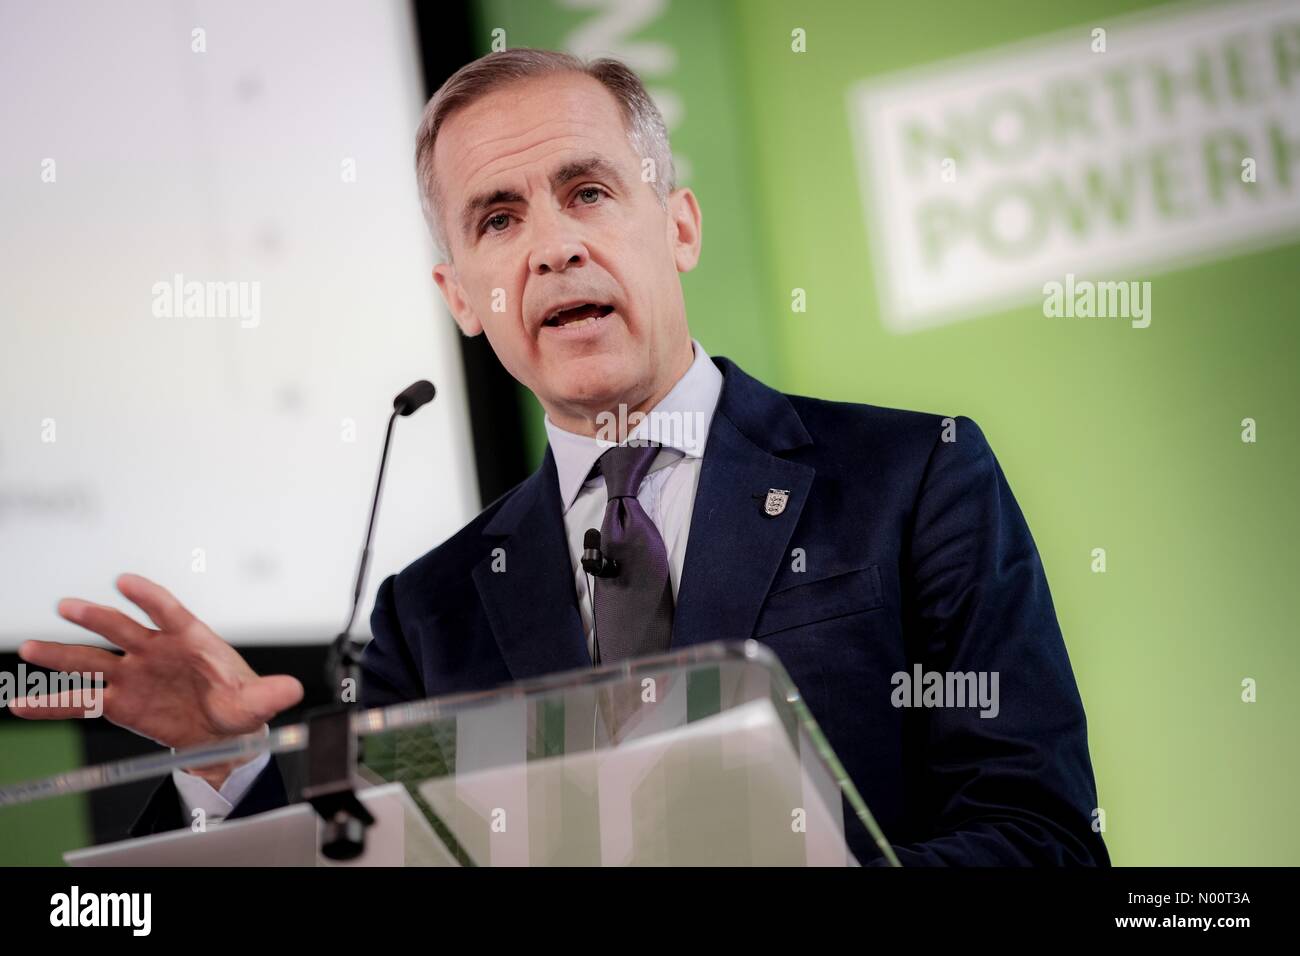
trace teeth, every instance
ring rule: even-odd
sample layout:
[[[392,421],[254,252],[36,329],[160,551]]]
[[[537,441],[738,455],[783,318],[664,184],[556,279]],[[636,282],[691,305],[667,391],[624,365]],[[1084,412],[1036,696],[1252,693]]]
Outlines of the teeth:
[[[571,320],[552,326],[557,328],[568,327],[579,325],[588,325],[595,324],[601,316],[590,316],[579,320]]]

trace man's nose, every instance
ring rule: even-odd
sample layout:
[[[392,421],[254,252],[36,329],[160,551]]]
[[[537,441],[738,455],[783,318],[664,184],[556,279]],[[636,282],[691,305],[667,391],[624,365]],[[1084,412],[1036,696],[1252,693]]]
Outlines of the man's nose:
[[[552,272],[562,272],[571,267],[586,264],[589,255],[584,243],[574,233],[572,227],[562,216],[549,216],[536,225],[535,241],[530,257],[529,267],[533,274],[540,275]]]

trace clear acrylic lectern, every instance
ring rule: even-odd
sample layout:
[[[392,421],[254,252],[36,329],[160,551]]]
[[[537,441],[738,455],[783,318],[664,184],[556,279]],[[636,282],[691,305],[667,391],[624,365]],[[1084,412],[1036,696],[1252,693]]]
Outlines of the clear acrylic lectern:
[[[776,658],[762,643],[749,642],[695,646],[679,652],[509,685],[497,689],[352,712],[349,718],[357,755],[351,786],[371,816],[364,855],[347,865],[557,866],[687,865],[857,866],[851,846],[881,862],[897,866],[897,859]],[[177,830],[64,854],[66,862],[81,865],[338,865],[320,855],[321,819],[302,794],[312,775],[309,723],[300,723],[214,747],[145,756],[0,787],[0,836],[34,803],[170,776],[175,769],[208,765],[269,751],[289,799],[285,805],[256,815],[208,824],[199,815]]]

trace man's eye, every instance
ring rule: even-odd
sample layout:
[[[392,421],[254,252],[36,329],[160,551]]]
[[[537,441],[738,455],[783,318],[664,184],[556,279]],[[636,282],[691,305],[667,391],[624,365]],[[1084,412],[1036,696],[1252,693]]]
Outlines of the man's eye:
[[[510,217],[507,213],[502,212],[494,215],[485,220],[483,227],[484,231],[489,231],[500,232],[509,225]]]
[[[606,195],[605,190],[599,187],[591,186],[580,189],[576,194],[584,204],[593,204],[602,196]]]

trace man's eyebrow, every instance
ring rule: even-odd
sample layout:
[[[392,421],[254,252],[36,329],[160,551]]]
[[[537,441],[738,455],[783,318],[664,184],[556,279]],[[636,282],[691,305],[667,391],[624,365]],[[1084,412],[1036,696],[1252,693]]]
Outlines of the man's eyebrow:
[[[552,189],[557,189],[564,184],[578,178],[591,177],[610,181],[621,190],[624,186],[624,180],[614,164],[598,156],[592,156],[565,163],[552,172],[550,179]]]
[[[578,178],[591,177],[606,180],[621,190],[625,188],[623,177],[614,164],[600,157],[593,156],[567,162],[556,168],[549,177],[552,188],[557,189],[566,183]],[[499,188],[473,196],[464,206],[462,214],[462,230],[468,236],[473,232],[478,216],[487,209],[498,204],[523,203],[524,197],[516,190]]]
[[[488,192],[481,193],[471,198],[464,206],[462,216],[462,230],[467,237],[473,232],[478,215],[485,210],[495,205],[505,203],[524,203],[523,196],[515,190],[509,189],[498,189]]]

